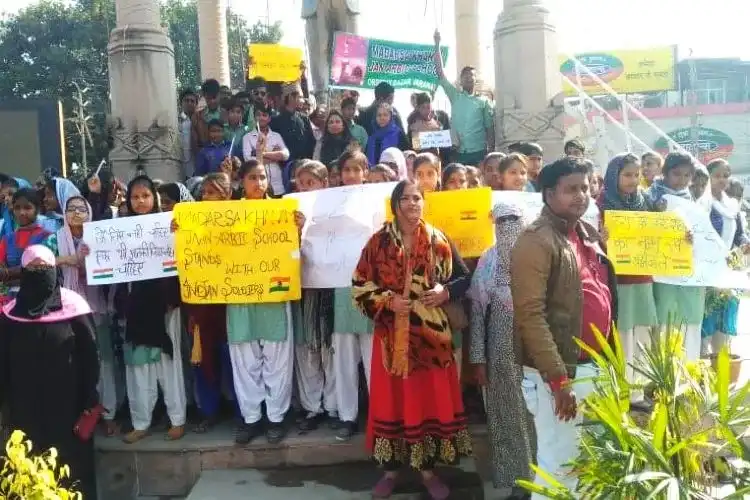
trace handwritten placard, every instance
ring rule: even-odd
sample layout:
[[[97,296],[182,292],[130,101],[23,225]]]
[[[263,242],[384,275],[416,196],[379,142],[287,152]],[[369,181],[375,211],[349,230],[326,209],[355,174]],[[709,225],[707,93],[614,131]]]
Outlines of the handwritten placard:
[[[675,213],[624,211],[606,211],[605,226],[609,234],[607,245],[608,255],[613,264],[618,275],[667,276],[690,276],[693,272],[692,244],[687,241],[686,236],[687,229],[681,217]]]
[[[336,288],[351,287],[352,274],[360,258],[362,249],[373,234],[382,227],[386,212],[384,201],[392,192],[397,183],[380,183],[338,187],[322,190],[286,195],[299,201],[299,209],[306,217],[306,224],[303,229],[301,252],[303,257],[302,268],[302,287],[307,288]]]
[[[83,239],[90,248],[90,252],[86,259],[87,281],[89,285],[102,285],[138,281],[177,275],[175,264],[174,237],[170,231],[171,213],[152,214],[85,223]]]
[[[301,48],[288,47],[277,44],[250,44],[248,48],[251,61],[249,68],[249,78],[262,77],[271,82],[280,82],[295,81],[299,79],[301,72],[300,67],[303,55]]]
[[[416,150],[438,148],[448,148],[452,146],[451,130],[441,130],[439,131],[429,131],[419,132],[413,140],[413,146]]]
[[[529,224],[538,218],[544,206],[541,193],[520,191],[492,191],[492,207],[501,202],[518,206],[523,210],[525,224]],[[591,199],[589,205],[585,213],[581,219],[598,229],[600,226],[600,212],[596,203]]]
[[[178,204],[175,208],[174,217],[177,224],[176,252],[182,300],[188,303],[199,304],[223,303],[234,304],[298,300],[301,296],[299,238],[294,215],[299,203],[293,199],[275,200],[251,200]]]
[[[488,187],[479,189],[457,190],[426,193],[423,215],[424,220],[441,230],[456,246],[462,258],[478,257],[488,248],[494,244],[494,228],[491,218],[492,191]],[[392,220],[392,214],[390,208],[390,197],[386,201],[386,220]]]

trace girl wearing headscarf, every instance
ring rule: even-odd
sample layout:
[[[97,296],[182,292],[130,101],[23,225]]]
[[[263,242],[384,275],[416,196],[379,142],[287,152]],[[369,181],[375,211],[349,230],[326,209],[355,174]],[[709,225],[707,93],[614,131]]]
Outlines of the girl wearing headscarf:
[[[49,246],[52,250],[56,251],[56,243],[55,238],[50,238],[51,234],[39,222],[40,201],[35,190],[28,188],[22,188],[15,192],[11,199],[13,231],[0,238],[0,301],[8,300],[16,293],[14,286],[21,275],[21,258],[24,251],[29,246],[41,244]]]
[[[713,227],[723,241],[728,253],[735,249],[740,248],[746,255],[750,250],[750,239],[743,229],[741,207],[739,202],[729,196],[726,192],[731,174],[730,164],[725,159],[717,159],[710,162],[707,166],[711,184],[711,202],[710,219]],[[706,310],[702,325],[702,343],[701,348],[702,354],[708,354],[709,350],[716,356],[724,346],[730,347],[730,339],[737,335],[737,323],[739,308],[739,297],[731,290],[721,290],[713,288],[709,288],[706,295]]]
[[[469,295],[471,300],[469,362],[473,366],[477,383],[486,387],[485,400],[491,456],[493,467],[492,471],[494,487],[501,490],[499,498],[523,499],[522,491],[514,486],[517,479],[532,479],[529,465],[534,459],[535,434],[533,418],[528,412],[522,391],[523,369],[516,361],[515,336],[513,332],[513,306],[510,288],[510,258],[511,250],[518,236],[524,229],[523,211],[516,205],[497,203],[493,209],[492,216],[495,224],[496,244],[482,254],[473,277]]]
[[[325,122],[325,126],[322,137],[317,140],[316,147],[313,156],[313,160],[319,161],[328,167],[331,163],[339,158],[352,144],[354,140],[350,131],[349,126],[341,113],[335,109],[329,112]]]
[[[46,183],[44,190],[44,204],[47,215],[50,219],[54,220],[57,225],[54,229],[55,232],[64,225],[64,216],[63,212],[69,198],[73,196],[80,196],[81,194],[78,188],[70,181],[62,177],[54,177]]]
[[[93,320],[89,306],[81,296],[70,290],[62,288],[52,250],[40,245],[31,245],[22,253],[21,262],[20,290],[16,298],[3,307],[4,318],[0,316],[0,402],[7,410],[3,417],[3,424],[10,428],[23,430],[38,452],[53,447],[57,449],[59,463],[70,466],[71,477],[63,482],[68,486],[77,481],[76,489],[87,499],[96,499],[93,440],[82,441],[74,432],[78,418],[98,406],[97,384],[99,370]]]
[[[680,324],[685,324],[684,341],[687,360],[692,361],[699,359],[701,343],[701,328],[705,307],[705,287],[684,286],[660,283],[653,283],[653,290],[658,322],[663,328],[670,319],[673,327],[677,328]],[[668,194],[691,202],[695,201],[689,189],[690,183],[696,168],[693,157],[688,154],[680,153],[670,153],[665,159],[662,169],[662,178],[655,179],[645,194],[646,199],[658,210],[666,209],[666,201],[663,197]]]
[[[127,289],[124,311],[125,321],[125,341],[123,351],[126,367],[126,383],[133,430],[124,437],[125,443],[135,443],[148,435],[159,387],[161,388],[171,425],[167,435],[168,441],[183,438],[186,418],[186,396],[181,349],[181,324],[179,282],[177,277],[167,277],[134,282],[122,285]],[[126,195],[127,212],[132,216],[156,213],[160,212],[159,197],[153,182],[147,175],[136,176],[129,184]]]
[[[403,180],[408,178],[406,159],[404,153],[395,147],[385,149],[380,156],[379,162],[387,165],[392,168],[397,175],[399,180]]]
[[[641,357],[638,345],[649,345],[650,339],[649,330],[658,324],[653,289],[653,280],[651,276],[633,276],[617,274],[617,326],[626,360],[628,375],[631,382],[635,381],[636,373],[633,367],[637,359]],[[604,179],[603,190],[598,202],[602,218],[602,228],[608,211],[654,211],[654,206],[644,193],[640,185],[640,175],[641,167],[639,157],[631,153],[624,153],[616,156],[609,162]],[[642,405],[643,391],[631,391],[631,402],[636,405]]]
[[[378,163],[381,155],[386,149],[393,147],[403,150],[408,149],[409,145],[408,140],[404,132],[395,121],[392,106],[385,102],[381,102],[377,106],[376,112],[372,126],[372,134],[369,136],[366,149],[367,158],[370,165],[374,165]]]
[[[193,196],[186,186],[179,182],[161,184],[157,189],[161,203],[160,207],[162,212],[171,212],[177,203],[195,201]]]
[[[92,311],[100,359],[100,371],[99,388],[102,404],[106,411],[104,418],[107,436],[111,436],[117,433],[117,427],[114,420],[119,404],[118,393],[115,382],[115,359],[110,319],[107,301],[104,295],[106,287],[87,285],[84,252],[81,247],[86,245],[82,242],[83,234],[83,224],[92,220],[92,209],[88,202],[81,196],[70,197],[65,208],[65,224],[56,234],[58,251],[57,256],[57,265],[61,268],[64,286],[77,293],[86,300]]]

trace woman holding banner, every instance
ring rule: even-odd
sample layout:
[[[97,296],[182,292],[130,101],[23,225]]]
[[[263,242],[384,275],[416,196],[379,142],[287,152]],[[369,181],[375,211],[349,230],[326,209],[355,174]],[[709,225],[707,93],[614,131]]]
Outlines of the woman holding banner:
[[[352,280],[352,297],[359,309],[375,322],[371,371],[370,400],[366,443],[375,460],[387,470],[374,489],[374,498],[388,498],[394,490],[398,467],[406,464],[421,472],[425,486],[433,499],[446,499],[449,494],[448,487],[431,471],[438,462],[452,463],[472,451],[452,348],[450,323],[443,307],[452,297],[451,290],[454,267],[451,246],[443,233],[423,221],[424,198],[413,181],[400,181],[393,192],[390,203],[394,219],[372,236],[363,250]]]

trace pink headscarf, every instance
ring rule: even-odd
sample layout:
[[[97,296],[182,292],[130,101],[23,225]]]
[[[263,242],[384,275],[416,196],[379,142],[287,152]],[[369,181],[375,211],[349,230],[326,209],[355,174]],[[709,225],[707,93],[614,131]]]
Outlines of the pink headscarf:
[[[15,308],[17,299],[14,299],[2,307],[3,312],[7,318],[15,321],[27,323],[48,323],[57,322],[92,313],[91,309],[85,299],[78,294],[65,288],[60,288],[62,307],[60,310],[50,312],[46,315],[31,319],[27,318],[14,316],[12,312]],[[27,248],[22,255],[21,264],[24,269],[31,263],[38,259],[50,266],[54,267],[57,263],[54,255],[50,249],[42,245],[32,245]]]

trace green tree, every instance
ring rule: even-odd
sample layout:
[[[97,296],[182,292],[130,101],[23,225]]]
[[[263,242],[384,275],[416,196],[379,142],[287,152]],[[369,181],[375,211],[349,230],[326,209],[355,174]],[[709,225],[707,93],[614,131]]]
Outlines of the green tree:
[[[62,101],[66,120],[73,116],[75,88],[73,82],[88,90],[88,112],[92,117],[90,128],[94,143],[87,150],[88,165],[97,165],[100,159],[107,156],[109,148],[106,120],[109,110],[109,87],[107,46],[109,34],[116,24],[114,2],[110,0],[75,0],[68,2],[57,0],[41,0],[13,14],[0,17],[0,86],[0,99],[48,98]],[[196,0],[167,0],[162,6],[162,22],[167,28],[175,49],[176,78],[179,88],[189,87],[196,88],[200,85],[200,64],[199,57]],[[260,23],[250,27],[241,15],[227,11],[232,88],[244,87],[247,44],[254,42],[277,42],[282,38],[279,23],[268,27]],[[73,121],[65,120],[65,137],[69,162],[81,162],[80,140]]]

